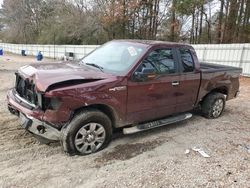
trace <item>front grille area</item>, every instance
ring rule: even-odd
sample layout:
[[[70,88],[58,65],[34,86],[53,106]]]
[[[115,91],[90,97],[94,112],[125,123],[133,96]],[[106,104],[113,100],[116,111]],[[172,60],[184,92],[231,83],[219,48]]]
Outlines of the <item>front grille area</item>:
[[[38,105],[38,98],[35,89],[35,85],[27,79],[23,79],[21,76],[16,73],[16,83],[15,87],[17,92],[19,96],[31,103],[35,105]]]

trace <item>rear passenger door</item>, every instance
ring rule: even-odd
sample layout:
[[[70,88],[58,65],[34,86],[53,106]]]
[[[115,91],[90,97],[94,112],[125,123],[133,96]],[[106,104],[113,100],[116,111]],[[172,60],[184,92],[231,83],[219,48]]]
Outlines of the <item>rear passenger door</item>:
[[[177,112],[183,112],[188,111],[192,109],[196,101],[200,83],[200,70],[194,65],[198,64],[197,59],[195,53],[191,50],[187,48],[183,47],[184,48],[180,48],[177,50],[179,62],[180,72],[180,79],[178,89],[179,87],[177,99],[177,104],[176,108]]]

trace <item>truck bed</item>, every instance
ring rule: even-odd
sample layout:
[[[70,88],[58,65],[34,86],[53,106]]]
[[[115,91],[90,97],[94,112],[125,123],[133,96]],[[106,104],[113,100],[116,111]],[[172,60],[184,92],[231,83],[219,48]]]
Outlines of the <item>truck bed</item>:
[[[239,72],[239,74],[242,70],[241,68],[230,66],[223,65],[217,64],[212,63],[200,62],[200,68],[202,72],[207,73],[211,73],[212,71],[212,73],[216,72],[227,71]]]
[[[219,89],[221,93],[225,93],[227,96],[227,100],[234,98],[237,94],[239,86],[239,79],[240,75],[242,72],[242,68],[235,67],[222,65],[218,64],[209,63],[201,62],[200,64],[201,76],[201,80],[198,98],[198,101],[202,100],[205,95],[210,92],[215,88],[217,88],[217,92]]]

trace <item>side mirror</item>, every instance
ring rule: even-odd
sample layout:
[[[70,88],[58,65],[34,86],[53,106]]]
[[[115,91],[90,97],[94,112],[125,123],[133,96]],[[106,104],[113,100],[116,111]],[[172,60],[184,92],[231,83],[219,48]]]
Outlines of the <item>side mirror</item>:
[[[156,76],[156,72],[154,68],[142,68],[142,71],[140,72],[135,72],[133,78],[134,80],[138,81],[142,81],[153,80]]]

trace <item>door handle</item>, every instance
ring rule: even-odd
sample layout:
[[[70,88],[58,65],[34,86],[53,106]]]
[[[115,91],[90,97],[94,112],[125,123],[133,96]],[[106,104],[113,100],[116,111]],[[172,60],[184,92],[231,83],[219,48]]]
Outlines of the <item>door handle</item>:
[[[172,84],[172,86],[178,86],[179,85],[179,81],[173,81]]]

